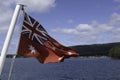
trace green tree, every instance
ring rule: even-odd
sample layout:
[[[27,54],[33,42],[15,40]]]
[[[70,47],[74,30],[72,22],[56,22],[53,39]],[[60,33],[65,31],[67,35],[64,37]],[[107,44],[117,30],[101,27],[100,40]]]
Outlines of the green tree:
[[[113,47],[109,52],[109,56],[115,59],[120,59],[120,47]]]

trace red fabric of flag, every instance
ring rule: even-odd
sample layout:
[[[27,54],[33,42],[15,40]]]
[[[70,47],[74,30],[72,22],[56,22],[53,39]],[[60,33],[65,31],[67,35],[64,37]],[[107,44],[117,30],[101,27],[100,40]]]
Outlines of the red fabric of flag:
[[[18,50],[18,54],[25,57],[33,57],[37,59],[38,59],[39,62],[43,63],[56,62],[60,62],[64,60],[62,59],[69,57],[78,56],[78,55],[75,51],[70,48],[66,47],[62,45],[54,39],[49,35],[48,34],[46,30],[44,29],[40,23],[26,13],[24,13],[24,18],[22,28],[20,39]]]

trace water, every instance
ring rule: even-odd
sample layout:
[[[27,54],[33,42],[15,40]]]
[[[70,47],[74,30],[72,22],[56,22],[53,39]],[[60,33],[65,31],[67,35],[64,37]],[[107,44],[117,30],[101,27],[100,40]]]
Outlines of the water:
[[[96,58],[92,57],[94,58],[73,58],[65,59],[65,61],[60,63],[54,63],[44,64],[40,64],[36,59],[32,58],[17,58],[15,61],[15,62],[11,78],[11,80],[120,80],[120,60],[115,60],[108,58],[104,57],[102,58]],[[10,64],[11,59],[7,58],[9,59],[6,59],[5,65],[2,76],[1,77],[0,76],[1,80],[7,80],[8,74],[8,72]]]

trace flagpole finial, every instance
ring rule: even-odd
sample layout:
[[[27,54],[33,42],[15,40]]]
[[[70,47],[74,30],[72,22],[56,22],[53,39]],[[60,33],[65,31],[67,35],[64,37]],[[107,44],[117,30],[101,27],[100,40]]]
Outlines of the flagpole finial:
[[[24,10],[24,4],[21,8],[21,10],[25,11]]]
[[[24,12],[24,7],[26,7],[26,5],[18,3],[16,4],[21,6],[21,10],[23,10]]]

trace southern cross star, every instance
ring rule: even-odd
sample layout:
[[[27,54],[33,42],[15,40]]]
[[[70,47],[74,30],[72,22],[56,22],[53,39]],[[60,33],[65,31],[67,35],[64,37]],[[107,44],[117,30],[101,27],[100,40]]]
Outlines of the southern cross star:
[[[29,45],[29,50],[31,50],[31,54],[35,54],[36,52],[35,48],[31,45]]]
[[[72,52],[68,52],[68,55],[72,55],[73,53]]]

